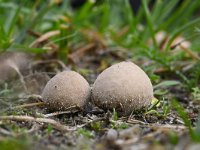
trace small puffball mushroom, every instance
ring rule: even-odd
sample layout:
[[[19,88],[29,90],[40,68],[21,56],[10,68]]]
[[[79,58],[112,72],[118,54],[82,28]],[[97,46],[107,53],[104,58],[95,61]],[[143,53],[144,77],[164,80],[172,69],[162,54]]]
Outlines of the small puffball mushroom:
[[[59,73],[50,80],[48,82],[43,91],[42,96],[43,101],[46,102],[47,106],[49,106],[49,109],[53,110],[57,110],[57,111],[61,110],[65,110],[70,107],[72,106],[76,106],[82,109],[84,108],[84,107],[87,103],[90,97],[91,91],[91,89],[88,83],[79,73],[72,71],[64,71],[60,73]]]
[[[115,108],[117,112],[118,112],[123,115],[129,115],[131,112],[141,110],[147,107],[150,103],[153,98],[153,88],[151,82],[149,78],[143,70],[132,62],[121,62],[110,67],[103,71],[97,78],[93,86],[92,93],[92,100],[94,104],[103,109],[108,109],[113,110],[113,108]]]
[[[30,66],[29,66],[31,62],[33,57],[32,55],[21,52],[3,52],[5,53],[0,53],[0,85],[6,83],[4,82],[8,82],[12,81],[18,77],[22,76],[23,75],[27,75],[28,71],[29,73]]]

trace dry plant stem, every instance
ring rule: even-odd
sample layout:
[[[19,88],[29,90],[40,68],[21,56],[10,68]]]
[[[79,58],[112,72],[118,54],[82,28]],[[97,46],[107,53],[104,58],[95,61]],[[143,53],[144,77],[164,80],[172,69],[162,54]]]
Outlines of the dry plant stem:
[[[31,30],[27,30],[27,33],[32,36],[36,37],[40,37],[42,35],[39,33]]]
[[[168,133],[172,131],[173,130],[175,132],[180,133],[178,132],[183,133],[179,131],[181,130],[185,130],[188,128],[182,125],[160,125],[152,124],[150,125],[146,126],[153,130],[155,131],[153,132],[152,132],[142,137],[143,141],[145,139],[155,139],[153,138],[157,136],[155,135],[160,135],[164,133]]]
[[[139,120],[131,119],[129,119],[128,118],[127,123],[134,124],[139,124],[137,123],[144,125],[148,124],[144,122]]]
[[[185,124],[184,121],[183,121],[178,117],[173,114],[169,114],[171,115],[166,117],[169,119],[176,120],[174,121],[178,124],[184,125]]]
[[[85,127],[86,126],[92,123],[100,121],[107,119],[103,117],[104,118],[98,118],[87,122],[81,125],[77,125],[77,127],[71,127],[71,128],[62,124],[61,124],[58,122],[52,119],[44,118],[35,118],[31,116],[16,116],[10,115],[12,116],[0,116],[0,120],[18,121],[34,122],[37,123],[45,123],[50,124],[56,129],[63,132],[74,131],[75,131],[79,128]],[[33,125],[33,127],[27,132],[29,133],[34,131],[39,127]]]
[[[109,122],[117,125],[120,125],[124,123],[123,121],[119,120],[116,121],[112,119],[109,119]]]
[[[89,121],[81,125],[78,125],[77,128],[81,128],[91,124],[92,123],[94,123],[100,121],[106,120],[106,118],[104,117],[100,118],[97,118]]]
[[[119,38],[123,36],[128,33],[128,32],[130,29],[130,27],[128,26],[126,26],[122,28],[117,34],[117,38]]]
[[[37,130],[39,130],[42,126],[37,123],[34,123],[31,129],[28,130],[27,133],[32,133]]]
[[[184,130],[188,128],[183,125],[162,125],[150,124],[152,125],[148,125],[148,127],[155,130],[159,129],[166,130],[172,130],[170,129],[177,130]]]
[[[31,69],[33,67],[41,64],[45,64],[56,63],[62,67],[62,70],[66,70],[68,68],[66,66],[62,61],[54,59],[50,59],[52,60],[47,60],[43,61],[45,60],[41,61],[36,61],[36,62],[32,64]]]
[[[177,43],[170,46],[171,51],[172,50],[179,46],[187,40],[185,39],[182,40]]]
[[[36,47],[41,43],[47,41],[50,37],[60,34],[60,31],[56,30],[55,31],[51,31],[46,33],[42,35],[32,43],[31,42],[30,47]]]
[[[161,130],[158,130],[154,132],[151,132],[147,134],[140,138],[143,140],[148,140],[146,141],[150,140],[154,140],[156,136],[157,135],[161,135],[162,134]]]
[[[96,46],[96,44],[94,43],[90,43],[85,46],[80,48],[73,53],[68,56],[69,59],[74,63],[80,62],[79,61],[81,57],[82,59],[82,57],[84,54],[85,53],[88,51],[90,51],[90,50],[95,48]]]
[[[124,142],[120,141],[117,140],[116,143],[117,144],[121,146],[129,146],[134,144],[139,141],[139,137],[137,137],[133,138],[126,140],[122,141]]]
[[[43,102],[35,102],[37,103],[33,103],[25,104],[13,107],[11,108],[13,109],[26,108],[38,106],[43,106],[46,104]]]
[[[192,52],[193,51],[189,49],[180,44],[180,48],[184,51],[191,57],[196,60],[200,61],[200,58],[196,53]]]
[[[160,42],[159,46],[160,50],[164,50],[164,48],[166,45],[169,39],[169,37],[168,36],[164,37],[164,39]]]
[[[31,116],[16,116],[10,115],[12,116],[0,116],[0,120],[4,120],[17,121],[33,122],[42,123],[46,123],[51,125],[56,129],[60,131],[66,132],[71,131],[75,131],[77,128],[76,127],[72,128],[69,127],[61,124],[58,122],[52,119],[42,118],[35,118]]]
[[[184,51],[191,57],[196,60],[200,60],[200,58],[196,53],[192,52],[193,51],[183,46],[182,43],[186,40],[182,40],[184,41],[179,42],[176,44],[172,46],[171,45],[171,49],[174,49],[178,46]]]
[[[23,132],[23,133],[19,133],[11,132],[2,128],[0,128],[0,133],[4,135],[11,136],[17,136],[24,133],[25,132],[28,133],[32,133],[42,127],[42,126],[37,123],[35,123],[32,127],[32,128],[28,130]]]
[[[89,39],[87,40],[93,42],[91,43],[96,43],[98,45],[103,49],[105,49],[107,46],[106,42],[105,42],[103,37],[102,36],[99,32],[92,31],[92,30],[85,29],[80,31],[83,35],[83,37],[84,35],[86,39]]]
[[[15,70],[19,77],[20,81],[21,82],[24,89],[27,94],[28,89],[27,91],[26,82],[25,84],[24,78],[19,69],[15,64],[11,63],[11,65],[10,66]]]
[[[6,102],[1,100],[2,99],[29,99],[42,102],[42,98],[41,95],[33,94],[31,95],[30,95],[23,97],[0,97],[0,102],[6,104],[8,104]]]
[[[155,69],[154,73],[161,73],[168,72],[170,70],[168,68],[164,68],[163,67]]]
[[[44,115],[45,118],[51,117],[63,114],[71,114],[73,112],[71,111],[59,111],[61,112],[56,112]],[[76,110],[76,112],[77,112],[77,111]]]
[[[78,112],[78,110],[74,110],[74,111],[72,110],[78,108],[78,107],[74,105],[74,106],[69,107],[65,110],[67,111],[61,111],[48,114],[44,115],[45,118],[51,117],[63,114],[67,114],[71,113]]]
[[[38,102],[42,102],[42,96],[40,95],[34,94],[32,94],[25,97],[29,100],[33,100],[37,102],[40,101]]]
[[[0,128],[0,133],[8,136],[12,136],[15,135],[11,132],[9,132],[9,131],[2,128]]]
[[[31,35],[38,38],[42,35],[41,34],[37,32],[30,30],[26,31]],[[58,48],[58,46],[52,42],[50,43],[49,44],[51,48],[52,46],[52,49],[57,50]],[[47,43],[49,42],[48,38],[46,41],[43,41],[44,44],[44,42]],[[31,48],[31,45],[30,46]]]

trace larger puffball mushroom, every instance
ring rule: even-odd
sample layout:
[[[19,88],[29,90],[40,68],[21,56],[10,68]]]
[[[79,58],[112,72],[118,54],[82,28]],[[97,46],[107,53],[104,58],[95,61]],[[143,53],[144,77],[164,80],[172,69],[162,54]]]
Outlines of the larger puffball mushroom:
[[[116,64],[108,68],[101,73],[96,80],[93,86],[92,93],[92,99],[95,105],[96,105],[103,109],[108,109],[113,110],[114,107],[118,112],[119,112],[124,115],[129,115],[131,112],[139,110],[148,106],[153,98],[153,88],[151,82],[149,78],[143,70],[132,62],[122,62],[117,64]]]
[[[84,108],[90,97],[91,91],[91,89],[88,83],[81,75],[76,72],[72,71],[64,71],[60,73],[59,73],[50,80],[48,82],[43,91],[42,96],[43,101],[48,105],[51,110],[65,110],[72,106],[76,106],[82,109]]]

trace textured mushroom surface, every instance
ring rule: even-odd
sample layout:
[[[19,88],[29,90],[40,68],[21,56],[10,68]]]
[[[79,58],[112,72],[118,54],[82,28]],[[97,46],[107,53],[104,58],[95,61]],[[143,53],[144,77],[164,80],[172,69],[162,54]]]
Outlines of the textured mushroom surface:
[[[71,106],[77,105],[79,108],[83,108],[86,104],[88,101],[90,97],[91,89],[88,83],[81,75],[76,72],[72,71],[64,71],[60,73],[59,73],[55,76],[49,81],[48,82],[43,91],[42,96],[43,100],[47,103],[50,109],[55,110],[65,110]]]
[[[101,73],[96,80],[93,86],[92,93],[92,99],[94,103],[98,106],[103,109],[108,109],[112,110],[114,108],[119,112],[126,115],[130,114],[133,111],[139,110],[148,106],[153,98],[153,88],[150,80],[144,71],[139,67],[133,63],[131,62],[122,62],[117,64],[116,64],[108,68]]]

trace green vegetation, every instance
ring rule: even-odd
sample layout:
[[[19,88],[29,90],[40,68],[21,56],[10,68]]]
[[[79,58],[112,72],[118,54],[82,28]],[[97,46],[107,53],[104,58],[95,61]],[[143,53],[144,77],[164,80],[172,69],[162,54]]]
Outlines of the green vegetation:
[[[79,134],[85,137],[91,139],[89,138],[94,138],[94,133],[92,131],[82,128],[81,127],[78,131],[78,135]]]
[[[29,149],[30,143],[31,142],[27,140],[27,137],[20,137],[16,138],[6,138],[2,140],[0,140],[0,148],[3,150],[24,150]]]
[[[191,121],[183,107],[178,103],[176,102],[178,101],[173,100],[172,105],[177,111],[179,115],[182,119],[184,122],[186,126],[189,130],[190,135],[193,141],[198,142],[200,142],[200,134],[198,130],[199,130],[199,129],[198,125],[196,129],[193,129]]]

